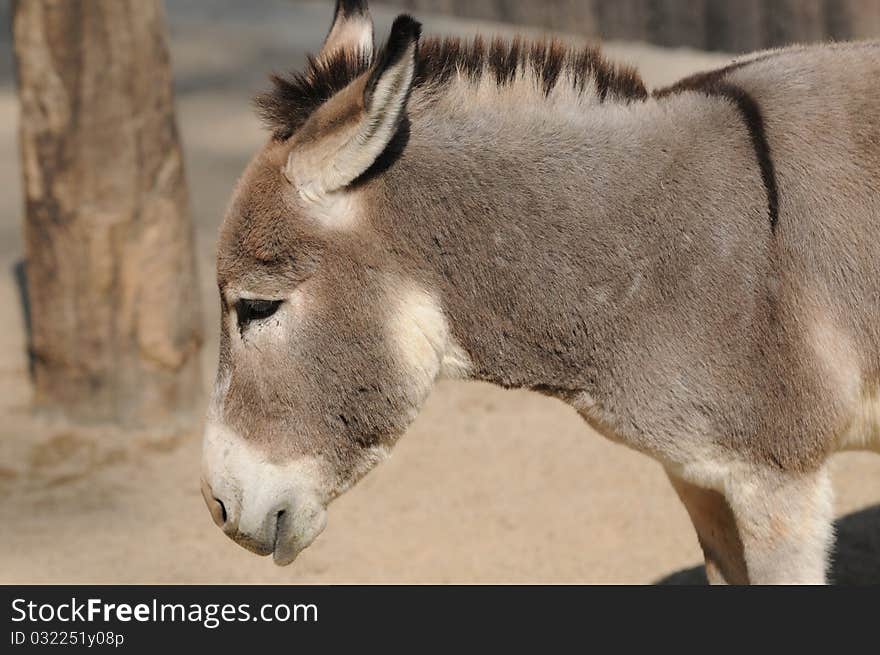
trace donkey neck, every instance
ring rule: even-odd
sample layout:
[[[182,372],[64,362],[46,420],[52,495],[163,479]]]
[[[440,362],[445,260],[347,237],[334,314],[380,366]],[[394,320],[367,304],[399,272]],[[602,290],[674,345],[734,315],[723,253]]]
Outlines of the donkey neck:
[[[399,161],[383,176],[376,199],[375,223],[412,273],[438,291],[454,336],[473,361],[472,377],[510,387],[538,388],[566,397],[579,392],[594,393],[608,371],[625,364],[620,358],[649,357],[645,344],[654,341],[651,330],[673,330],[680,320],[699,321],[700,275],[707,258],[720,259],[737,276],[735,256],[749,264],[748,249],[764,230],[761,176],[750,164],[752,148],[731,104],[690,94],[683,95],[629,104],[599,104],[574,112],[572,105],[478,107],[439,112],[416,101],[407,147]],[[677,303],[684,318],[670,316],[670,303]]]

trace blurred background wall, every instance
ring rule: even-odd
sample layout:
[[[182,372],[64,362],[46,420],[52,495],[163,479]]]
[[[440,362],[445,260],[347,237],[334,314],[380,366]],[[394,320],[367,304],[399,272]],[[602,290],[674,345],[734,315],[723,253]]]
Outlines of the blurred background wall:
[[[393,4],[416,12],[421,11],[522,24],[608,39],[638,40],[665,46],[685,46],[705,50],[744,52],[798,42],[871,38],[880,37],[880,0],[479,0],[389,0],[386,4]]]

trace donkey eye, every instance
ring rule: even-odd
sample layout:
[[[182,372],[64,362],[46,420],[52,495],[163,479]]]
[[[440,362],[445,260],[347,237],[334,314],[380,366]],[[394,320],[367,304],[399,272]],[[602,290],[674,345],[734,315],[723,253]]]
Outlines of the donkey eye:
[[[252,321],[258,321],[269,317],[275,313],[281,304],[282,300],[244,299],[239,299],[235,305],[235,309],[237,316],[238,329],[242,329]]]

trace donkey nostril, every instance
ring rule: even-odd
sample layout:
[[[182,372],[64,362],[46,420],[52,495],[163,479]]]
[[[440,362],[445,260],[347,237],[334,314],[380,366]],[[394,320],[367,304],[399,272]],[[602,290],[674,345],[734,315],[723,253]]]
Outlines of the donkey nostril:
[[[222,529],[226,526],[228,516],[224,503],[212,495],[210,498],[206,498],[206,500],[210,513],[215,524]]]
[[[201,484],[201,490],[203,498],[208,508],[213,520],[218,527],[223,528],[227,521],[227,512],[224,503],[215,496],[210,486],[203,478]]]

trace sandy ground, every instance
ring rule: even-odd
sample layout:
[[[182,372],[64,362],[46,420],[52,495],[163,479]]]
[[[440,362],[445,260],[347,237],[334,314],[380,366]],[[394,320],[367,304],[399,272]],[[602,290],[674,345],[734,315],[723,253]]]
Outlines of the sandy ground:
[[[0,348],[0,582],[85,583],[581,582],[620,583],[699,582],[701,555],[688,520],[658,464],[594,435],[564,404],[525,392],[508,392],[474,383],[441,383],[392,457],[332,507],[328,529],[291,567],[280,568],[237,547],[214,527],[200,497],[198,485],[199,436],[195,433],[168,440],[58,429],[30,416],[23,321],[12,269],[21,256],[19,178],[15,137],[16,109],[13,88],[5,66],[0,73],[0,301],[5,309]],[[264,136],[249,107],[250,95],[264,83],[266,71],[295,66],[320,43],[330,17],[329,2],[192,3],[169,1],[179,113],[196,224],[208,339],[203,353],[206,382],[213,378],[217,322],[213,265],[215,236],[232,184]],[[880,581],[880,458],[848,453],[834,461],[839,540],[835,576],[840,583]],[[612,42],[606,52],[639,65],[651,85],[664,84],[695,70],[727,61],[723,56]],[[424,16],[427,32],[498,31],[495,27]],[[381,34],[394,15],[375,9]],[[3,57],[8,55],[9,41],[2,41]]]

